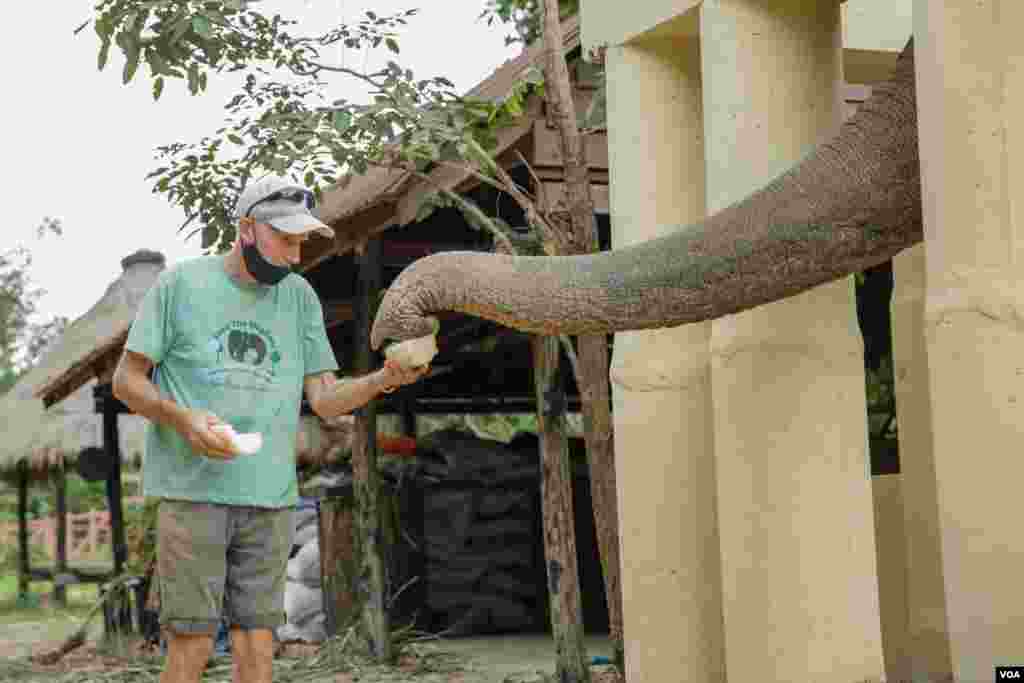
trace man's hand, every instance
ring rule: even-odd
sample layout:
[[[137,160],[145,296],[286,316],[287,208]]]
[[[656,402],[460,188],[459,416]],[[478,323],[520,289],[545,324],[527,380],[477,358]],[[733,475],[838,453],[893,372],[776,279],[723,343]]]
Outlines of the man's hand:
[[[188,442],[193,451],[207,457],[220,460],[233,460],[239,453],[233,445],[229,436],[212,428],[225,424],[221,419],[209,412],[194,410],[188,410],[183,415],[176,427],[181,436]]]
[[[428,372],[430,366],[422,366],[414,368],[408,368],[395,361],[389,359],[385,361],[384,365],[376,374],[382,392],[389,393],[401,386],[407,385],[419,380]]]

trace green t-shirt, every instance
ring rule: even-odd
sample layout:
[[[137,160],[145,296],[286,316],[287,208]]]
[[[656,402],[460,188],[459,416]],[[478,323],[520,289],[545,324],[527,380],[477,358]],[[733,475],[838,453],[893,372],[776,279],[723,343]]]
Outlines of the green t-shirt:
[[[196,454],[175,429],[154,423],[149,425],[143,475],[145,496],[272,508],[291,506],[298,502],[295,460],[296,435],[305,376],[339,368],[327,338],[321,305],[311,285],[302,277],[293,273],[272,288],[235,282],[226,272],[221,256],[194,258],[164,272],[144,298],[127,339],[126,348],[149,358],[155,365],[154,381],[160,391],[184,407],[211,411],[241,433],[259,431],[263,436],[263,448],[253,455],[240,455],[232,461],[221,461]]]

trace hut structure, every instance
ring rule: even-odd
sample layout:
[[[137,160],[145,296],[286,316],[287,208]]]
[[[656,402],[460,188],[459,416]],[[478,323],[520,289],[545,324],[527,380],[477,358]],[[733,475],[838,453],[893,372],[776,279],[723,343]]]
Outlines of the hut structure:
[[[112,573],[91,571],[68,566],[65,479],[68,469],[77,466],[81,454],[103,454],[92,461],[106,470],[108,502],[111,514],[114,574],[120,573],[126,558],[120,486],[121,463],[140,464],[143,456],[145,420],[131,415],[111,399],[108,382],[140,302],[165,266],[164,256],[156,252],[142,249],[122,259],[122,271],[92,308],[73,322],[37,364],[0,401],[0,478],[18,488],[19,588],[24,593],[32,580],[54,580],[61,598],[63,586],[76,581],[104,582]],[[57,525],[55,567],[31,568],[28,550],[27,511],[28,487],[53,484]]]

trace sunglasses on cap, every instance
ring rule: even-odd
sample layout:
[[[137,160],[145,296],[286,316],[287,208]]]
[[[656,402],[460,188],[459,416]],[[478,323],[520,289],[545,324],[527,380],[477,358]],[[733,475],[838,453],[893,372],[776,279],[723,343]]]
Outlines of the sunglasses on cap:
[[[250,216],[253,210],[262,203],[282,200],[286,200],[298,203],[303,203],[307,210],[312,210],[315,206],[315,196],[311,191],[295,188],[296,189],[280,190],[276,191],[261,199],[253,203],[246,212],[246,217]]]

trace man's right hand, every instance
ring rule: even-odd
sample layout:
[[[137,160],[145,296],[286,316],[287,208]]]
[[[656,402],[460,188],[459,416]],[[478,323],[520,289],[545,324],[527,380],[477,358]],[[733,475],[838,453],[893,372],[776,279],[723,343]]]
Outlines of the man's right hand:
[[[186,410],[179,421],[177,428],[182,437],[188,442],[193,451],[204,456],[220,460],[232,460],[240,454],[233,445],[229,437],[213,428],[225,424],[222,420],[212,413],[196,410]]]

